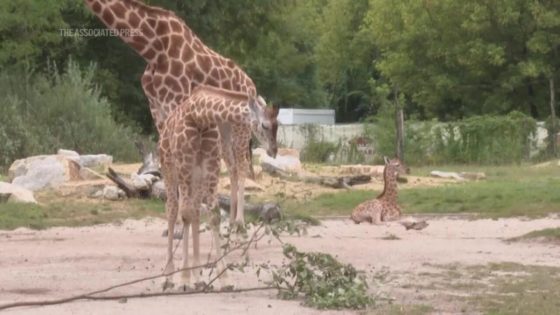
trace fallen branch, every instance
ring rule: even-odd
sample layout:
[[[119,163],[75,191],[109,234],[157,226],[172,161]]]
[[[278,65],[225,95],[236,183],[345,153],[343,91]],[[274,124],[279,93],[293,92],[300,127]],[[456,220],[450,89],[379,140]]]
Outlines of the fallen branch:
[[[123,295],[93,296],[95,295],[107,292],[119,288],[159,278],[170,276],[183,271],[209,267],[213,268],[222,260],[235,251],[242,250],[242,255],[246,254],[251,244],[259,241],[267,234],[263,234],[257,237],[257,234],[262,230],[263,224],[261,224],[253,233],[249,240],[238,244],[234,247],[230,248],[219,257],[213,261],[202,265],[179,269],[172,272],[151,276],[130,281],[87,293],[60,299],[32,301],[25,301],[5,304],[0,306],[0,310],[19,307],[30,306],[44,306],[62,304],[79,300],[116,300],[132,298],[140,298],[164,296],[185,295],[189,295],[207,293],[219,293],[242,292],[275,289],[270,286],[263,287],[243,288],[224,291],[211,291],[211,284],[215,282],[225,271],[223,271],[210,279],[209,283],[201,289],[185,292],[168,292],[142,293]],[[229,266],[223,270],[229,269]]]
[[[265,162],[262,162],[262,170],[275,177],[290,181],[299,181],[307,183],[311,183],[337,189],[345,188],[350,189],[354,185],[367,183],[371,181],[371,176],[369,175],[341,176],[342,177],[326,176],[304,175],[305,174],[292,173],[282,170],[275,166]]]

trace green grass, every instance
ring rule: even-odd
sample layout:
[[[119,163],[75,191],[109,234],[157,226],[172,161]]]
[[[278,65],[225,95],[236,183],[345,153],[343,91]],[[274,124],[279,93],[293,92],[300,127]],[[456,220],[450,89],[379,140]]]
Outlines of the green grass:
[[[41,205],[9,203],[0,204],[0,229],[7,230],[14,229],[18,227],[26,227],[36,229],[42,229],[55,226],[82,226],[113,222],[129,218],[140,218],[148,216],[162,216],[164,212],[164,206],[163,202],[156,200],[131,200],[115,202],[105,201],[72,201],[57,200]]]
[[[400,186],[399,201],[404,213],[412,214],[417,213],[439,213],[443,214],[462,213],[477,213],[485,217],[540,216],[560,211],[560,195],[556,192],[560,191],[560,167],[533,168],[528,166],[468,167],[437,167],[414,169],[413,174],[419,176],[427,176],[430,171],[435,169],[449,171],[484,171],[489,179],[457,184],[448,184],[444,186],[419,188],[407,188],[406,184]],[[377,195],[380,191],[365,191],[354,190],[335,193],[324,194],[304,203],[298,203],[294,201],[285,201],[285,206],[287,213],[298,213],[303,212],[314,216],[335,215],[349,215],[352,209],[360,203]]]
[[[537,239],[538,240],[543,240],[549,242],[560,243],[560,228],[547,228],[549,229],[538,230],[527,233],[518,237],[510,238],[509,241],[514,241],[533,240]]]

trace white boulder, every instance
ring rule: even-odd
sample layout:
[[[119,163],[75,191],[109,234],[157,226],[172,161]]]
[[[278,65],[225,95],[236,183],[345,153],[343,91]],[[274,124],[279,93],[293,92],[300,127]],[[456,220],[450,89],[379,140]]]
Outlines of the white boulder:
[[[279,149],[276,158],[273,158],[267,155],[265,150],[261,148],[253,150],[253,154],[259,158],[260,164],[266,163],[286,172],[294,172],[298,173],[303,170],[298,151],[294,149]]]
[[[111,165],[113,161],[113,157],[109,155],[105,154],[98,154],[96,155],[83,155],[79,156],[79,162],[82,167],[93,168],[101,168],[105,169]]]
[[[28,203],[32,203],[37,204],[32,191],[17,185],[12,184],[3,182],[0,182],[0,202],[7,202]]]
[[[36,191],[47,188],[53,187],[57,187],[68,181],[77,180],[81,179],[79,172],[80,170],[80,165],[71,159],[61,155],[44,155],[40,156],[36,156],[24,159],[16,160],[10,167],[8,173],[9,180],[14,184],[28,189],[32,191]]]

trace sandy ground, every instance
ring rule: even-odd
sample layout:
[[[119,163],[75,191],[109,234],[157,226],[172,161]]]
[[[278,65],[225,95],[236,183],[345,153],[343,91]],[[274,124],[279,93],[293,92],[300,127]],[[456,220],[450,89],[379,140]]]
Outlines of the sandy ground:
[[[438,292],[429,293],[403,289],[409,281],[418,281],[418,274],[434,271],[434,266],[458,263],[465,266],[485,264],[492,262],[513,262],[530,265],[558,266],[560,252],[554,245],[522,242],[510,243],[502,241],[534,230],[560,226],[560,218],[554,217],[532,220],[515,218],[494,220],[469,220],[464,218],[430,217],[428,227],[421,231],[407,231],[396,222],[386,226],[355,225],[348,220],[327,220],[320,226],[310,228],[306,236],[284,236],[283,240],[294,244],[301,250],[328,252],[364,271],[370,280],[372,294],[392,299],[399,304],[413,304],[418,302],[418,294],[424,294],[423,304],[432,304],[439,313],[460,313],[461,305],[441,299]],[[41,232],[21,228],[14,231],[0,231],[0,304],[18,301],[52,299],[80,294],[119,283],[160,273],[165,262],[166,239],[160,236],[166,224],[163,220],[150,218],[138,221],[128,220],[121,224],[111,224],[82,228],[52,228]],[[130,299],[125,304],[114,301],[95,302],[81,301],[60,305],[37,308],[18,308],[0,312],[4,314],[307,314],[354,313],[349,311],[321,312],[301,306],[299,301],[279,301],[272,290],[247,293]],[[251,261],[256,264],[269,261],[274,265],[282,262],[281,247],[277,242],[269,243],[263,240],[250,253]],[[228,279],[238,288],[260,285],[253,272],[241,273],[231,272]],[[155,280],[116,290],[112,293],[156,292],[160,290],[162,280]],[[202,255],[206,258],[212,241],[207,231],[202,237]],[[397,236],[397,240],[383,239],[389,235]],[[381,280],[380,274],[389,274],[389,279]],[[180,255],[176,256],[176,267],[180,262]]]

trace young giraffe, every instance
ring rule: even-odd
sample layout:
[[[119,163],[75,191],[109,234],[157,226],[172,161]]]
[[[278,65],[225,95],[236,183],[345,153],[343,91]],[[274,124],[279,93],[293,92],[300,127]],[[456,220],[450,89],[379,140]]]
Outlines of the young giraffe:
[[[398,158],[389,160],[385,156],[384,181],[384,190],[379,196],[374,199],[366,201],[360,204],[352,211],[351,218],[356,224],[366,221],[375,224],[379,224],[386,221],[397,220],[401,215],[401,210],[398,204],[397,197],[397,179],[398,175],[407,171]]]
[[[145,59],[148,63],[141,80],[143,89],[149,101],[150,110],[159,134],[161,135],[164,123],[170,112],[187,99],[195,87],[202,84],[245,93],[253,98],[257,98],[256,88],[250,77],[238,66],[233,61],[222,56],[205,45],[184,22],[171,11],[149,6],[135,0],[84,0],[87,6],[108,28],[118,31],[119,37]],[[247,169],[251,169],[250,158],[237,159],[243,154],[247,155],[251,151],[240,152],[241,148],[230,146],[230,129],[220,129],[223,157],[229,172],[231,187],[230,221],[244,224],[244,187]],[[266,153],[272,157],[276,157],[277,147],[272,147]],[[275,138],[277,131],[277,121],[270,126]],[[251,132],[250,128],[242,131],[248,136]],[[264,104],[264,100],[260,98],[260,102]]]
[[[220,169],[220,136],[216,126],[226,126],[233,134],[229,145],[247,149],[250,136],[243,131],[249,129],[267,149],[276,146],[276,138],[271,128],[276,118],[274,109],[262,105],[254,98],[245,94],[211,87],[198,86],[184,104],[176,108],[169,116],[165,123],[159,148],[163,171],[166,181],[168,224],[167,273],[174,271],[173,258],[173,243],[174,227],[179,212],[183,222],[183,268],[188,268],[189,229],[192,224],[194,266],[199,266],[199,210],[204,200],[211,210],[217,206],[216,195]],[[219,239],[219,213],[212,211],[211,223],[214,241],[214,246],[219,258],[221,246]],[[190,271],[182,271],[185,286],[190,284]],[[165,288],[171,283],[171,277],[167,278]],[[237,159],[246,158],[245,154]]]

